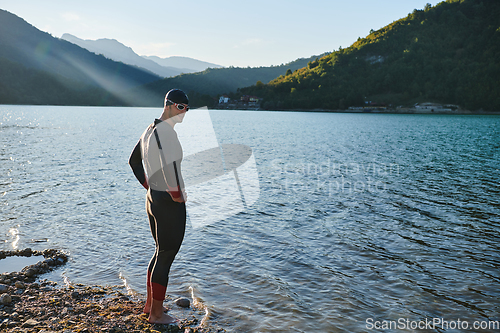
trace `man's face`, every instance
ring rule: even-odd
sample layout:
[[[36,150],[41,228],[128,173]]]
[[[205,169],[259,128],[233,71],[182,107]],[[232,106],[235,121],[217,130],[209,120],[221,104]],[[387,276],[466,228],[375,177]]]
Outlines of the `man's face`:
[[[186,111],[185,110],[187,109],[182,110],[182,111],[177,108],[176,105],[170,105],[165,107],[168,108],[169,119],[170,117],[174,122],[175,123],[182,123],[183,120],[185,116]]]

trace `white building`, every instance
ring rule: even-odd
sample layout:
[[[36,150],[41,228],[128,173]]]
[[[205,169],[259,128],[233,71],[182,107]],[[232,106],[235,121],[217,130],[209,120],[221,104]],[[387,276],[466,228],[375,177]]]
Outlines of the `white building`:
[[[225,104],[229,102],[230,98],[228,96],[224,95],[223,95],[221,96],[220,96],[219,100],[219,104]]]

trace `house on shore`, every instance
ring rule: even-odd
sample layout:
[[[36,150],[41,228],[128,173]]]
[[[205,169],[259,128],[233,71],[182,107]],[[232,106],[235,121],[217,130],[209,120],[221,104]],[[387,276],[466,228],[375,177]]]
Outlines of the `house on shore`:
[[[249,106],[258,106],[258,105],[261,100],[261,98],[256,96],[244,95],[242,96],[241,96],[240,100],[243,104],[247,104]]]
[[[230,98],[226,95],[221,95],[223,96],[220,96],[219,100],[219,104],[225,104],[229,103]]]
[[[458,106],[452,105],[444,105],[436,103],[418,103],[414,105],[414,108],[419,111],[436,112],[450,112],[455,110],[459,107]]]

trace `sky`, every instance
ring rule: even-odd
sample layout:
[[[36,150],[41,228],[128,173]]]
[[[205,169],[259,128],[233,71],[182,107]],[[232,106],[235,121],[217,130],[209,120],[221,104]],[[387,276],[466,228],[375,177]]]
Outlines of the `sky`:
[[[213,0],[209,1],[195,0],[140,0],[87,0],[83,1],[65,0],[0,0],[0,7],[22,18],[40,30],[59,38],[66,32],[79,38],[92,40],[104,38],[114,39],[130,47],[139,55],[154,55],[164,58],[172,56],[184,56],[224,66],[254,67],[286,64],[294,60],[337,50],[341,47],[348,47],[360,37],[366,37],[372,29],[376,30],[411,13],[415,9],[423,9],[427,2],[434,6],[441,1],[427,0],[311,0],[307,1],[283,0],[261,0],[245,1]]]

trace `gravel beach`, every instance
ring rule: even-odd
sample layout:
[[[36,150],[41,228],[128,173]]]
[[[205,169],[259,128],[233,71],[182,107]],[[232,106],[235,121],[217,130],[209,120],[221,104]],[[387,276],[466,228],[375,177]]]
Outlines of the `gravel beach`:
[[[33,251],[29,249],[12,251],[0,251],[0,260],[9,256],[22,256],[43,255],[43,259],[36,264],[24,268],[19,272],[4,273],[0,275],[0,331],[8,333],[17,332],[69,333],[74,332],[107,332],[111,333],[126,332],[226,332],[226,330],[208,323],[205,311],[187,300],[177,301],[168,295],[164,304],[167,309],[175,311],[175,316],[180,319],[177,325],[158,325],[150,324],[147,320],[147,315],[142,313],[144,302],[125,293],[123,286],[87,286],[82,284],[61,286],[54,282],[39,279],[40,275],[56,268],[67,262],[67,255],[57,250]]]

